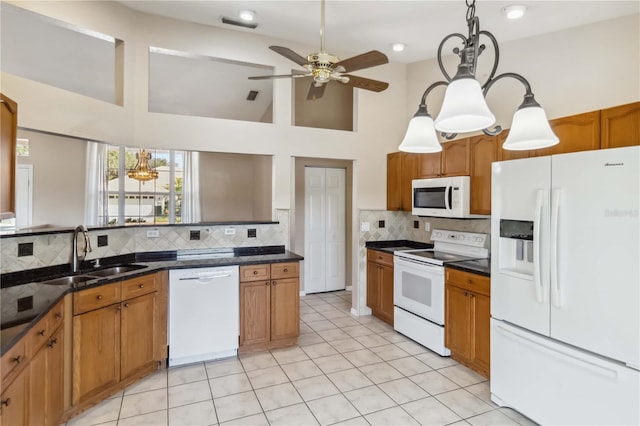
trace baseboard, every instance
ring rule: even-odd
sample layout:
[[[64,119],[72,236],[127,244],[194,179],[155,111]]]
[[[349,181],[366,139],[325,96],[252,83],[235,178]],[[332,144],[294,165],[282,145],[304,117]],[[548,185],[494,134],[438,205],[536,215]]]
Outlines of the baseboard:
[[[300,298],[301,297],[306,295],[306,292],[304,291],[300,291],[299,296],[300,294]]]
[[[345,291],[352,291],[352,286],[350,285],[345,287]]]
[[[359,316],[359,314],[357,310],[353,308],[351,308],[351,311],[350,311],[352,315],[357,316]]]

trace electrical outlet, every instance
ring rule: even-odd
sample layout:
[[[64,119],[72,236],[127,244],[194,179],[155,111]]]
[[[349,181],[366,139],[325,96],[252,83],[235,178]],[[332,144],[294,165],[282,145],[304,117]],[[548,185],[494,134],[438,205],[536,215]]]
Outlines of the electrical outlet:
[[[430,224],[429,222],[425,222],[424,225],[425,232],[426,230],[427,232],[430,231]]]
[[[198,230],[190,230],[190,240],[200,240],[200,231]]]
[[[378,223],[378,227],[381,228],[385,228],[385,221],[383,220],[379,220]]]
[[[247,230],[247,234],[248,238],[256,238],[257,236],[257,230],[253,228],[251,228]]]
[[[413,228],[415,229],[419,229],[419,221],[413,221]]]
[[[147,238],[158,238],[159,236],[159,230],[147,230],[146,233]]]
[[[361,229],[360,227],[361,232],[366,232],[370,231],[370,223],[368,222],[361,222]]]
[[[100,235],[98,236],[97,237],[97,243],[98,247],[101,247],[108,246],[108,235]]]
[[[227,235],[235,235],[235,229],[233,228],[225,228],[224,230],[224,234]]]

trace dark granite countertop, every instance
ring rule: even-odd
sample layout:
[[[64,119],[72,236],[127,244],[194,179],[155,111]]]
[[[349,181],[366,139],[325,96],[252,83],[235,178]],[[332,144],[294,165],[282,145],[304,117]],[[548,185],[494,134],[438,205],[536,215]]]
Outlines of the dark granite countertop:
[[[69,265],[60,265],[4,274],[0,276],[2,311],[0,323],[2,329],[0,346],[2,355],[9,349],[43,316],[61,299],[69,293],[131,278],[163,270],[174,269],[197,268],[297,261],[303,260],[302,256],[284,249],[284,246],[266,246],[204,251],[172,251],[137,253],[101,259],[101,268],[95,268],[88,262],[82,262],[81,271],[73,275],[88,275],[98,270],[117,265],[132,264],[144,266],[140,269],[107,277],[92,279],[76,285],[53,285],[43,284],[44,281],[70,275]],[[19,312],[10,305],[17,304],[17,298],[25,298],[32,297],[32,308]]]
[[[446,266],[451,268],[473,273],[485,276],[490,277],[491,271],[490,259],[479,259],[477,260],[471,260],[455,262],[447,263]]]
[[[433,248],[433,244],[429,243],[425,243],[408,240],[384,240],[380,241],[369,241],[365,242],[365,246],[367,249],[371,249],[393,254],[394,251],[406,250],[415,249],[428,249]]]

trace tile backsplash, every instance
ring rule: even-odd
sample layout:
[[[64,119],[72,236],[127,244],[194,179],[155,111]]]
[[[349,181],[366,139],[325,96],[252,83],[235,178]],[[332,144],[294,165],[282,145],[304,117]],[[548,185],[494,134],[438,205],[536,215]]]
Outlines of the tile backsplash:
[[[275,216],[276,224],[270,224],[179,226],[157,226],[110,229],[103,229],[89,232],[93,251],[86,256],[87,260],[137,252],[234,247],[284,245],[288,250],[289,242],[289,209],[276,209]],[[1,248],[0,273],[6,273],[68,263],[70,262],[72,233],[67,233],[6,237],[0,240]],[[18,256],[18,247],[25,244],[33,244],[33,255],[25,256]],[[200,231],[200,240],[191,240],[192,231]],[[256,237],[248,238],[248,229],[256,229]],[[107,245],[99,246],[98,241],[99,236],[108,241]],[[224,234],[226,228],[233,228],[236,232],[232,235]],[[148,231],[156,231],[157,237],[147,237]],[[79,249],[83,243],[79,237]]]

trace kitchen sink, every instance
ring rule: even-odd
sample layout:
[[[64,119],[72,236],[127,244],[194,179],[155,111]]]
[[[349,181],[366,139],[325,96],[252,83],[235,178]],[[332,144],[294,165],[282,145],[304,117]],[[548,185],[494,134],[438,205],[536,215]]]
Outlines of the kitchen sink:
[[[95,271],[88,272],[91,276],[96,277],[106,277],[116,275],[141,269],[148,267],[147,265],[141,265],[132,264],[128,265],[123,265],[110,267],[103,269]]]
[[[58,286],[65,285],[73,285],[96,279],[96,276],[82,275],[75,275],[73,276],[68,276],[50,280],[41,282],[41,284]]]

